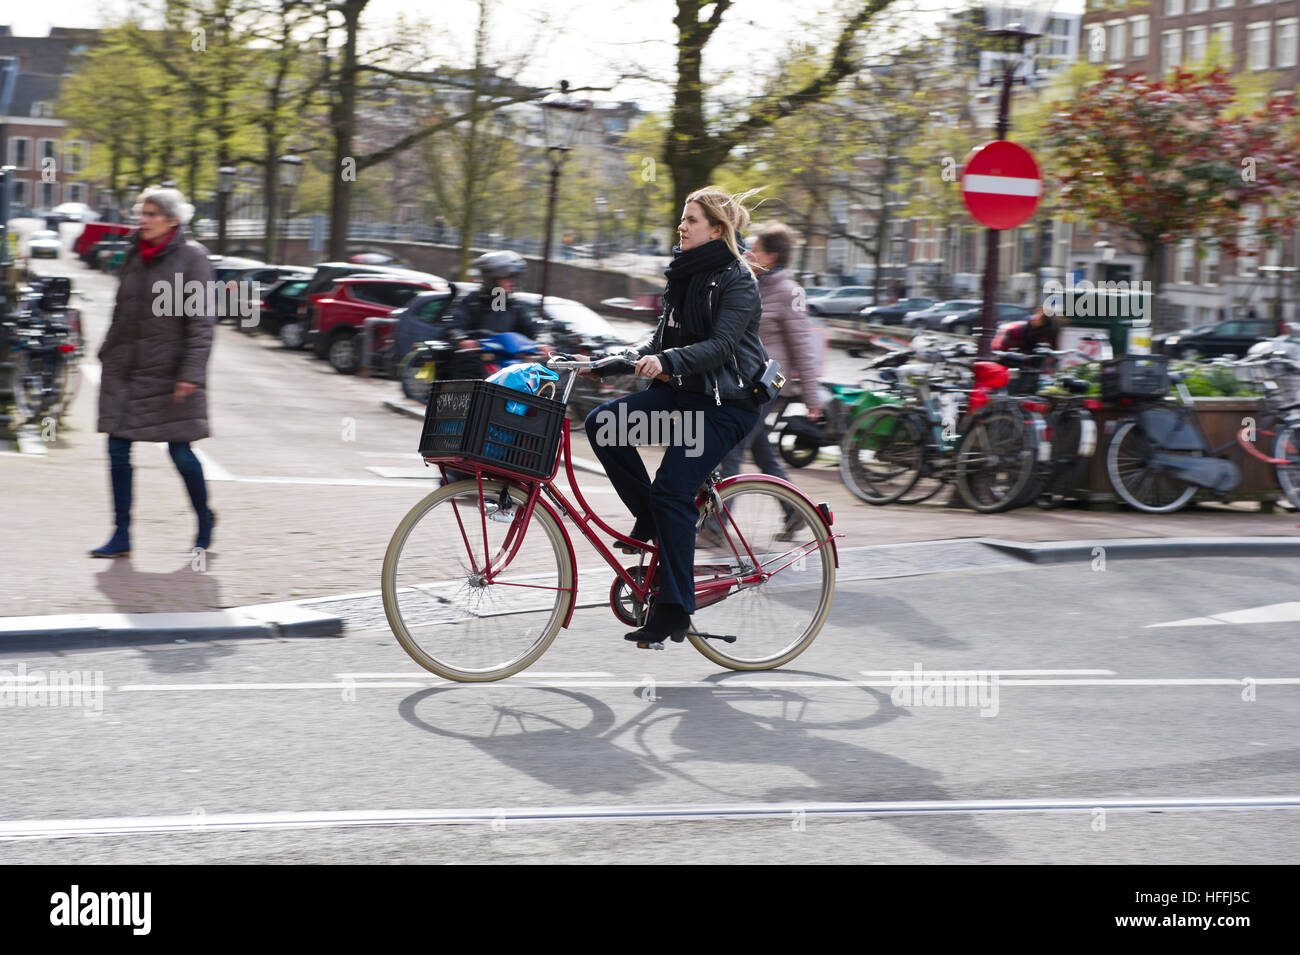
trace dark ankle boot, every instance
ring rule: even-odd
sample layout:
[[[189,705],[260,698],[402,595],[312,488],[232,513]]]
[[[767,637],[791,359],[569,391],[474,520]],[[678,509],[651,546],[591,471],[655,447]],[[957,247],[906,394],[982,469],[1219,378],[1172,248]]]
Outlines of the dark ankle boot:
[[[676,642],[683,642],[691,624],[690,617],[681,606],[674,604],[662,604],[656,603],[652,605],[649,619],[645,625],[637,630],[626,634],[625,639],[641,646],[656,643],[662,643],[666,638]]]
[[[89,552],[90,556],[98,558],[111,558],[126,557],[130,555],[129,529],[119,526],[106,544]]]

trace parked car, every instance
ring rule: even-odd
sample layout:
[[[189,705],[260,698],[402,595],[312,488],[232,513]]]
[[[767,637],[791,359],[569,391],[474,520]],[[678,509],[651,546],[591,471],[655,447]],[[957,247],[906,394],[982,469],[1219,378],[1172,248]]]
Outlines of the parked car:
[[[51,230],[39,230],[30,234],[28,240],[29,258],[58,258],[61,250],[61,242],[58,232]]]
[[[562,342],[584,342],[607,347],[629,344],[627,338],[616,330],[608,321],[586,306],[574,300],[548,295],[541,318],[546,325],[556,347],[561,347]],[[541,297],[535,293],[519,292],[512,295],[512,299],[521,303],[536,321]]]
[[[54,207],[51,211],[51,216],[57,216],[63,221],[75,221],[88,222],[94,219],[97,213],[86,204],[79,202],[66,202]]]
[[[867,306],[859,311],[858,316],[865,323],[882,325],[901,324],[905,315],[909,312],[923,310],[936,303],[932,298],[917,297],[903,299],[887,305]]]
[[[982,302],[978,300],[948,300],[935,303],[926,308],[910,312],[904,315],[901,323],[912,328],[938,330],[943,317],[957,313],[965,313],[982,307]]]
[[[805,293],[808,311],[814,314],[826,316],[835,315],[856,315],[862,308],[874,303],[874,291],[871,287],[850,286],[835,289],[828,294],[808,300]]]
[[[1224,322],[1212,323],[1173,333],[1153,337],[1152,348],[1156,353],[1179,358],[1210,358],[1224,356],[1242,356],[1254,345],[1278,335],[1278,323],[1271,320],[1238,319]]]
[[[941,317],[936,330],[959,335],[969,335],[982,326],[982,303],[975,308],[948,314]],[[995,327],[1008,323],[1025,320],[1032,314],[1032,310],[1023,306],[1007,303],[995,303]]]
[[[313,316],[307,339],[316,357],[325,358],[337,372],[353,375],[360,367],[360,351],[357,336],[367,318],[386,317],[422,292],[437,290],[451,295],[451,286],[444,281],[432,276],[426,279],[395,275],[359,275],[340,278],[328,291],[308,296]]]
[[[444,283],[443,279],[426,273],[380,265],[370,265],[341,262],[330,262],[317,265],[299,304],[296,321],[286,321],[281,326],[279,334],[282,345],[291,349],[300,349],[306,344],[307,334],[313,323],[313,305],[310,297],[328,291],[338,278],[359,275],[401,275]]]
[[[805,299],[809,300],[822,297],[836,290],[831,287],[808,286],[804,287]]]
[[[92,249],[96,243],[109,236],[124,236],[134,230],[131,225],[123,223],[91,222],[85,225],[81,233],[74,243],[73,251],[87,266],[95,267],[96,263]]]
[[[278,338],[283,324],[297,319],[297,311],[310,280],[309,276],[287,278],[261,290],[259,322],[256,326],[249,326],[245,329],[250,332],[260,331]]]

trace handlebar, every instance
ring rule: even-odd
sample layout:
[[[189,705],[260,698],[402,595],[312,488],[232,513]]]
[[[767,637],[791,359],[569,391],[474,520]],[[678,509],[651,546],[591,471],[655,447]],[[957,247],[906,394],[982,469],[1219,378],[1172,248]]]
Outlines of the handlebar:
[[[612,366],[621,363],[634,365],[641,358],[635,351],[629,350],[595,360],[577,359],[568,356],[556,356],[546,361],[546,366],[555,370],[571,370],[578,371],[595,370]]]

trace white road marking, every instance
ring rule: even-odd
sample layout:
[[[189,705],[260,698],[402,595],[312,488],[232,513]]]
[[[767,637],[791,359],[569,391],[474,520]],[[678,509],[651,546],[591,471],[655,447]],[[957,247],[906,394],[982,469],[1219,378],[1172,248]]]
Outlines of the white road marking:
[[[617,689],[642,687],[646,677],[608,680],[594,680],[558,676],[548,679],[539,674],[485,683],[458,683],[434,677],[403,673],[395,680],[362,681],[349,677],[335,681],[130,684],[115,687],[105,686],[106,691],[128,692],[306,690],[357,688],[406,688],[431,685],[458,686],[469,690],[495,687]],[[1247,678],[1255,685],[1300,685],[1300,678],[1231,677],[1227,678],[1030,679],[997,680],[1000,687],[1185,687],[1220,686],[1241,687]],[[903,685],[958,685],[956,681],[899,682],[891,680],[794,680],[730,679],[720,683],[710,681],[654,679],[658,688],[695,688],[716,690],[749,689],[821,689],[866,688],[889,689]],[[961,685],[968,685],[970,680],[960,680]]]
[[[1284,602],[1204,617],[1190,618],[1169,622],[1147,625],[1147,628],[1247,624],[1291,622],[1300,621],[1300,602]]]
[[[1252,797],[1166,797],[894,801],[843,803],[758,803],[685,805],[536,807],[473,809],[345,810],[339,811],[210,813],[161,816],[0,821],[0,840],[79,838],[162,833],[174,834],[264,830],[520,823],[616,821],[675,821],[699,819],[789,819],[793,817],[872,817],[969,814],[1090,813],[1099,810],[1115,812],[1229,811],[1300,808],[1300,794]]]
[[[1062,676],[1066,675],[1079,676],[1114,676],[1116,671],[1091,669],[1077,670],[1035,670],[988,668],[984,670],[958,670],[946,669],[942,672],[957,675],[973,675],[991,673],[996,673],[1000,676]],[[901,672],[911,672],[900,670],[863,670],[857,672],[864,676],[884,676],[891,677]]]
[[[214,460],[204,451],[197,447],[193,447],[194,452],[203,468],[205,479],[210,480],[227,481],[236,480],[228,471]]]
[[[333,676],[342,679],[409,679],[414,678],[427,679],[429,674],[417,672],[399,672],[397,673],[337,673]],[[545,672],[530,672],[530,678],[588,678],[611,677],[614,675],[603,671]]]

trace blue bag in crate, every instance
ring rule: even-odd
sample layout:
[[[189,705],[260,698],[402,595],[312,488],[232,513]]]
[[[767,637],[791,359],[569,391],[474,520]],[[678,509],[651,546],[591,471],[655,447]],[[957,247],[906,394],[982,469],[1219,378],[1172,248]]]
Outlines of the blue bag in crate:
[[[524,364],[520,363],[503,368],[486,379],[489,382],[536,395],[540,393],[545,383],[557,381],[559,376],[556,372],[538,364]],[[514,414],[523,415],[527,413],[529,407],[521,402],[507,402],[507,411]],[[554,395],[554,386],[550,390]]]

